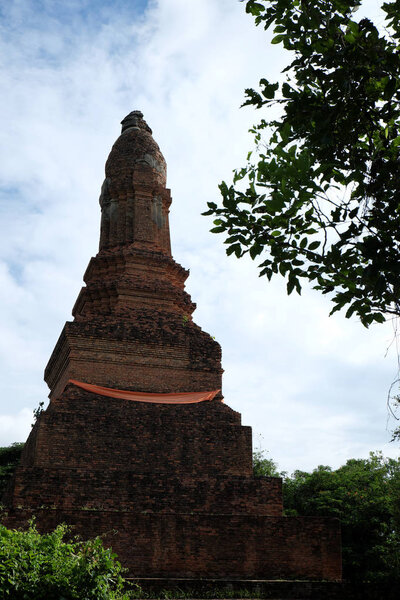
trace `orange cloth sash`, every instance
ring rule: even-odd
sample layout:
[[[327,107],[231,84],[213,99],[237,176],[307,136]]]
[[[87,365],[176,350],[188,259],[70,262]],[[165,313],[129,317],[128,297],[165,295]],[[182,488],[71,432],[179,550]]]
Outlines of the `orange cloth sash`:
[[[216,390],[207,392],[164,393],[151,393],[137,392],[115,389],[86,383],[71,379],[68,382],[88,391],[96,394],[113,398],[123,399],[148,403],[171,404],[189,404],[212,400],[217,395],[220,390]]]

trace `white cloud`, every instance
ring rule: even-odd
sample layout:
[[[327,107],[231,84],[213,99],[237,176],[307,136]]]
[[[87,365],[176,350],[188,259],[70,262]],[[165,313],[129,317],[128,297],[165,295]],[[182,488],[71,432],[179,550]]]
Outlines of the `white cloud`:
[[[4,446],[10,445],[15,442],[24,442],[29,434],[33,420],[33,412],[28,408],[24,408],[13,414],[0,414],[0,431],[1,445]]]
[[[210,220],[200,216],[209,201],[218,198],[218,183],[243,163],[251,142],[247,129],[260,117],[249,109],[239,109],[245,87],[256,86],[261,75],[275,81],[286,60],[277,46],[268,46],[265,31],[255,28],[242,3],[225,0],[161,0],[149,3],[144,13],[134,12],[130,2],[119,2],[113,11],[93,0],[82,3],[45,2],[38,12],[29,0],[15,0],[6,4],[0,29],[0,52],[3,74],[0,92],[1,117],[0,206],[2,233],[0,241],[0,336],[1,412],[8,415],[0,432],[0,445],[19,439],[25,416],[47,395],[41,375],[65,320],[69,319],[87,261],[97,251],[99,218],[98,199],[106,157],[119,132],[119,122],[131,109],[142,109],[166,158],[173,202],[170,220],[174,258],[192,271],[187,287],[198,307],[194,319],[222,343],[225,401],[243,414],[243,421],[263,434],[265,446],[284,469],[310,468],[319,463],[337,465],[351,457],[382,447],[388,453],[398,453],[397,446],[384,446],[390,438],[386,428],[386,392],[396,372],[394,353],[383,359],[392,334],[390,325],[367,330],[339,315],[328,319],[329,302],[306,289],[301,297],[286,297],[284,280],[269,282],[259,278],[255,264],[226,257],[221,239],[209,233]]]

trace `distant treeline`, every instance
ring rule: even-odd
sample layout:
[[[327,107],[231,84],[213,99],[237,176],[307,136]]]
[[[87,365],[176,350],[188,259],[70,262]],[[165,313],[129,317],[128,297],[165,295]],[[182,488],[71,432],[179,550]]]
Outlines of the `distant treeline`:
[[[283,480],[283,494],[284,514],[288,516],[311,516],[336,517],[340,519],[342,526],[343,574],[345,579],[351,581],[400,582],[400,459],[385,458],[380,452],[370,454],[369,459],[349,459],[346,464],[335,470],[327,466],[319,466],[311,472],[297,470],[290,476],[285,472],[278,472],[276,463],[261,449],[253,454],[253,467],[255,476],[280,476]]]
[[[23,443],[14,443],[10,446],[6,447],[0,447],[0,499],[3,494],[5,490],[7,483],[11,477],[15,469],[18,464],[24,445]]]

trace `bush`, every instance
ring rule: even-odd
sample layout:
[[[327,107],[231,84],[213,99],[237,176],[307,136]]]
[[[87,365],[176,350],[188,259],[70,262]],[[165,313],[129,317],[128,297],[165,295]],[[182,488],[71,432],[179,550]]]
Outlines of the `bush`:
[[[78,540],[63,541],[70,529],[65,525],[59,525],[53,532],[41,535],[32,520],[27,531],[10,530],[0,524],[0,599],[11,598],[15,600],[91,600],[127,600],[130,596],[129,592],[124,592],[125,582],[122,576],[123,569],[110,549],[104,548],[101,538],[83,542]]]

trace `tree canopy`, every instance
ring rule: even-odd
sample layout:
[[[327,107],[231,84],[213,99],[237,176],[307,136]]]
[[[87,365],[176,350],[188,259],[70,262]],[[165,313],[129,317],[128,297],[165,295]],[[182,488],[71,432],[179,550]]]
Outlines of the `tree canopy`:
[[[277,469],[278,469],[277,465],[274,460],[266,456],[265,451],[261,449],[253,450],[253,475],[257,477],[280,477],[280,474]]]
[[[206,214],[215,216],[213,232],[225,234],[227,253],[239,257],[248,252],[252,259],[260,259],[260,275],[272,276],[279,273],[287,279],[287,293],[295,290],[300,294],[303,281],[308,280],[314,288],[331,297],[333,304],[331,313],[345,308],[346,317],[357,316],[366,328],[373,322],[383,322],[388,315],[400,315],[400,53],[400,0],[385,2],[382,7],[388,28],[383,34],[368,18],[357,19],[358,0],[246,0],[246,12],[255,17],[255,24],[274,31],[273,44],[281,44],[288,53],[290,63],[284,70],[284,81],[280,83],[261,78],[258,90],[247,89],[244,105],[260,109],[261,121],[252,128],[256,147],[248,154],[246,166],[235,171],[233,184],[221,183],[222,203],[209,202]],[[269,120],[268,115],[273,105],[281,110],[279,118]]]
[[[381,453],[371,453],[368,459],[351,459],[338,469],[334,470],[326,466],[320,466],[311,473],[296,471],[291,478],[286,477],[284,483],[284,506],[287,515],[324,516],[338,517],[341,521],[342,529],[343,572],[345,579],[354,580],[375,581],[384,580],[389,581],[400,580],[400,459],[384,458]]]
[[[283,477],[283,499],[284,511],[287,516],[319,516],[340,518],[342,528],[343,577],[348,581],[369,581],[392,583],[400,580],[400,459],[384,458],[381,453],[371,453],[368,459],[350,459],[341,467],[335,470],[327,466],[319,466],[311,472],[297,470],[290,477],[286,472],[278,473],[276,464],[261,450],[257,450],[253,457],[254,475],[279,476]]]

